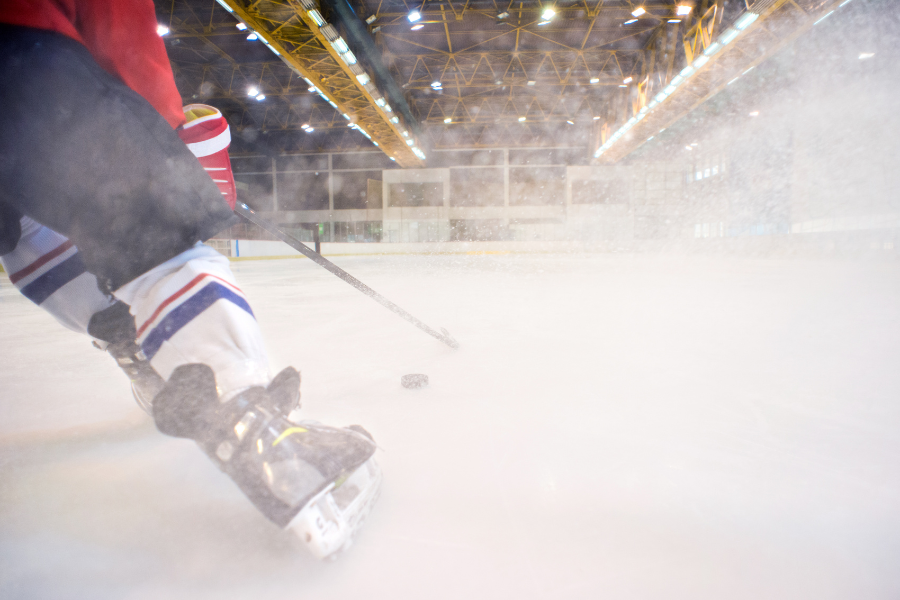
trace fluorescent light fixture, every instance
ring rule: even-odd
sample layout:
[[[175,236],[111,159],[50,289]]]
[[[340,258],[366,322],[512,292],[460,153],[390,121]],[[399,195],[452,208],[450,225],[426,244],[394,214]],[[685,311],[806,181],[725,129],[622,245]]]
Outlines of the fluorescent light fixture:
[[[651,110],[656,107],[659,103],[657,100],[653,99],[648,105],[648,108]]]
[[[755,66],[752,66],[746,70],[741,74],[744,75],[745,75],[755,68]]]
[[[662,91],[655,96],[654,99],[657,103],[661,103],[662,102],[667,98],[669,94],[668,94],[664,91]]]
[[[536,81],[531,80],[527,82],[528,87],[529,86],[532,86],[536,84]]]
[[[396,161],[397,160],[393,157],[390,157],[388,158],[392,161]]]
[[[850,2],[852,0],[844,0],[839,6],[839,8],[842,7]]]
[[[395,116],[389,120],[394,124],[398,124],[399,122],[399,118],[396,116]]]
[[[504,19],[508,17],[509,15],[510,14],[506,11],[504,11],[497,15],[497,17],[500,19]]]
[[[551,8],[546,8],[542,13],[540,17],[546,21],[548,21],[553,18],[556,14],[556,12]]]
[[[862,60],[868,59],[874,57],[875,53],[862,53],[859,55],[859,59]]]
[[[691,10],[692,10],[692,6],[688,5],[678,5],[676,8],[676,14],[680,16],[684,16],[690,14]]]
[[[626,88],[629,87],[625,84],[620,84],[619,87],[622,88]]]
[[[377,18],[377,16],[375,15],[371,15],[364,21],[368,24],[372,24]]]
[[[630,19],[632,20],[625,21],[624,24],[624,25],[628,25],[637,22],[637,19]]]
[[[742,31],[744,30],[757,20],[759,16],[757,13],[751,12],[746,12],[738,18],[734,24],[734,27]]]
[[[224,0],[217,0],[218,3],[230,13],[233,13],[233,9],[228,6],[225,2]]]
[[[537,24],[540,26],[546,25],[550,23],[550,21],[542,21]]]
[[[834,10],[831,11],[827,13],[816,21],[815,20],[814,25],[816,25],[824,20],[834,13]]]
[[[566,122],[571,125],[574,125],[574,122],[571,120],[567,120]]]
[[[356,77],[360,84],[365,85],[371,81],[371,79],[369,75],[365,73],[356,76]]]
[[[412,140],[406,140],[406,144],[410,146],[412,146],[414,143],[414,141]]]
[[[736,81],[741,77],[739,76],[737,77],[736,77],[727,83],[727,85],[730,85]]]
[[[411,28],[412,31],[416,31],[421,29],[425,26],[422,24],[415,24],[417,25],[413,25]]]
[[[671,85],[678,86],[686,79],[683,77],[679,74],[680,75],[676,75],[671,81]]]
[[[305,130],[307,133],[311,133],[315,131],[315,129],[311,127],[310,127]]]
[[[248,96],[254,97],[260,94],[260,92],[258,88],[254,87],[251,87],[247,89]]]
[[[349,52],[349,48],[345,41],[340,37],[330,43],[339,54],[343,54]]]
[[[161,37],[166,35],[170,33],[170,29],[166,26],[161,24],[158,24],[156,31],[159,36]]]
[[[685,149],[689,151],[692,151],[693,149],[692,147],[688,145],[689,146],[685,146]]]
[[[699,69],[703,66],[710,60],[708,56],[702,55],[693,61],[692,65],[695,69]]]
[[[421,15],[418,10],[413,10],[408,14],[407,19],[411,22],[416,22],[420,20],[421,19]]]
[[[433,81],[431,85],[432,88],[438,88],[442,87],[442,83],[439,81]]]
[[[312,9],[307,12],[308,16],[315,22],[317,26],[322,27],[327,23],[321,14],[317,9]]]
[[[383,108],[385,112],[389,113],[393,112],[392,109],[392,107],[388,104],[386,103]]]
[[[654,139],[655,136],[651,136],[645,141],[649,141],[648,142],[653,139]]]
[[[448,124],[452,122],[452,118],[448,117],[443,120],[443,122],[446,124]]]
[[[519,117],[518,120],[519,122],[523,122],[526,121],[526,117],[522,116],[524,117]]]
[[[590,84],[595,84],[599,83],[599,78],[598,78],[595,77],[590,79]]]
[[[255,99],[258,101],[261,101],[265,99],[267,97],[263,94],[258,94]]]
[[[667,95],[667,96],[672,94],[677,89],[677,85],[668,85],[664,90],[664,91]]]
[[[377,148],[379,145],[379,143],[375,141],[373,141],[373,143]]]
[[[382,107],[385,105],[385,101],[384,98],[377,98],[376,100],[376,104],[380,107]]]
[[[719,42],[715,41],[710,44],[703,53],[706,56],[712,56],[716,54],[723,46]]]
[[[754,117],[759,116],[759,111],[753,111],[749,113],[749,116]]]
[[[348,50],[347,52],[342,54],[341,57],[347,65],[352,65],[357,63],[357,60],[355,56],[352,52]]]
[[[342,113],[342,116],[347,120],[351,120],[351,117],[345,113]]]
[[[679,75],[685,78],[689,77],[694,73],[696,69],[692,66],[688,65],[679,73]]]
[[[594,116],[593,119],[594,120],[598,120],[602,117],[598,116]]]
[[[402,135],[405,137],[409,137],[409,135],[408,131],[404,130],[403,132],[402,130]]]
[[[639,17],[647,12],[646,11],[643,7],[637,7],[631,14],[635,17]]]
[[[246,39],[249,41],[254,41],[259,39],[259,37],[255,32],[251,32],[247,37]]]
[[[247,25],[242,22],[238,22],[236,25],[236,27],[239,31],[243,31],[247,30]]]
[[[641,108],[639,112],[640,114],[644,114],[648,112],[649,110],[650,109],[646,106],[645,106]]]
[[[679,23],[682,21],[679,19],[668,19],[667,23]]]
[[[718,42],[723,45],[727,45],[732,41],[739,35],[740,31],[734,28],[730,28],[723,34],[719,37]]]
[[[623,80],[624,85],[625,84],[627,84],[633,81],[633,77],[630,76]]]

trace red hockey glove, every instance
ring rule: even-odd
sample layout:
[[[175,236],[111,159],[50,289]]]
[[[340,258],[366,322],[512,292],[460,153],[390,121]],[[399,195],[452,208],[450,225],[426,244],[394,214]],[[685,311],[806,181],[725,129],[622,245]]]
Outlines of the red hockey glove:
[[[218,110],[210,106],[199,104],[192,104],[183,108],[187,122],[183,127],[178,129],[178,135],[182,139],[217,185],[223,197],[233,210],[236,202],[236,192],[234,178],[227,149],[231,140],[228,123]]]

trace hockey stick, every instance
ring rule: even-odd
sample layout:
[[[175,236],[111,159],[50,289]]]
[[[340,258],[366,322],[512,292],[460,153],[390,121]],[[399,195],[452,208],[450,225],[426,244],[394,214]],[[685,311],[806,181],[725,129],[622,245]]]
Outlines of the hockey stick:
[[[237,203],[234,212],[240,217],[274,235],[287,244],[366,295],[401,317],[454,349],[459,347],[458,342],[452,338],[447,330],[442,328],[440,332],[436,331],[397,305],[387,299],[354,277],[273,224],[260,217],[245,204]]]

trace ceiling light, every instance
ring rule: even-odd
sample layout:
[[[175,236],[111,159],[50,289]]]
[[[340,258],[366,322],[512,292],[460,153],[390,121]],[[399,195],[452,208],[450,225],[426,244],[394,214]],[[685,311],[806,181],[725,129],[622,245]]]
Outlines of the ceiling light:
[[[445,118],[443,122],[448,124],[452,122],[452,118],[448,117],[446,118]]]
[[[594,120],[598,120],[602,117],[598,116],[594,116],[593,119]]]
[[[314,130],[314,128],[310,127],[309,127],[304,130],[308,133],[312,133]]]
[[[874,57],[875,53],[862,53],[859,55],[859,59],[862,60],[868,59]]]
[[[311,126],[307,123],[304,123],[301,127],[301,128],[306,129],[310,127]]]
[[[745,12],[734,24],[735,27],[740,30],[743,30],[750,26],[754,21],[758,19],[759,15],[753,12]]]
[[[624,21],[624,25],[628,25],[636,22],[638,20],[636,19],[632,19],[625,22]]]
[[[542,19],[546,20],[548,21],[554,17],[556,13],[553,9],[549,8],[548,8],[543,11],[541,15]]]
[[[668,19],[667,23],[679,23],[682,21],[679,19]]]
[[[625,84],[627,84],[633,81],[633,77],[631,76],[630,76],[623,80],[624,85]]]
[[[170,33],[170,29],[164,25],[159,24],[156,31],[159,36],[164,36]]]
[[[307,13],[311,19],[315,22],[317,26],[322,27],[327,24],[319,11],[315,9],[311,9]]]
[[[431,85],[431,87],[435,89],[439,89],[442,88],[442,83],[439,81],[434,81]]]
[[[406,140],[406,144],[410,146],[412,146],[414,143],[414,141],[410,139],[411,140]]]
[[[574,122],[571,120],[567,120],[566,122],[571,125],[574,125]]]
[[[694,147],[698,146],[698,143],[694,142],[695,143],[691,143],[690,146]]]
[[[409,137],[409,135],[408,131],[404,130],[402,133],[403,136],[405,137]]]
[[[692,7],[688,5],[678,5],[676,8],[676,14],[682,16],[690,14]]]
[[[240,22],[236,24],[236,28],[240,31],[244,31],[248,29],[247,28],[246,24]]]
[[[526,119],[526,117],[522,116],[524,117],[519,117],[518,120],[520,122],[524,122]]]
[[[546,25],[550,23],[550,21],[542,21],[537,24],[540,26]]]
[[[690,146],[685,146],[685,149],[689,151],[691,151],[694,149]]]
[[[422,24],[418,24],[411,27],[412,32],[413,31],[416,31],[421,29],[425,26]]]
[[[414,10],[409,13],[407,17],[410,22],[415,22],[420,20],[421,19],[421,15],[418,10]]]
[[[260,93],[257,87],[250,87],[247,92],[249,96],[253,97],[257,96]]]
[[[397,124],[399,123],[399,118],[396,116],[395,116],[390,119],[390,120],[392,123]]]
[[[599,83],[599,78],[593,77],[595,78],[591,78],[590,81],[591,84],[595,84]]]
[[[377,16],[375,15],[371,15],[366,19],[366,23],[368,24],[372,24],[377,18]]]
[[[638,7],[638,8],[634,10],[631,14],[635,17],[639,17],[647,12],[646,11],[643,7]]]
[[[629,87],[625,84],[620,84],[619,87],[622,88],[626,88]]]
[[[759,111],[754,111],[749,113],[749,116],[754,117],[758,116],[760,114]]]
[[[739,76],[737,77],[736,77],[727,83],[727,85],[730,85],[736,81],[741,77]]]
[[[256,100],[259,101],[261,101],[265,99],[267,97],[263,94],[260,94],[256,96]]]
[[[832,14],[834,13],[834,10],[832,10],[813,23],[813,25],[816,25],[827,18]]]
[[[356,76],[357,79],[361,85],[366,85],[371,79],[369,75],[365,73]]]
[[[500,19],[504,19],[508,17],[509,15],[510,14],[506,11],[503,12],[498,15],[499,20]]]
[[[254,32],[253,32],[249,34],[246,39],[249,41],[254,41],[259,39],[259,36]]]
[[[532,80],[527,81],[527,83],[528,86],[532,86],[536,84],[536,81]]]

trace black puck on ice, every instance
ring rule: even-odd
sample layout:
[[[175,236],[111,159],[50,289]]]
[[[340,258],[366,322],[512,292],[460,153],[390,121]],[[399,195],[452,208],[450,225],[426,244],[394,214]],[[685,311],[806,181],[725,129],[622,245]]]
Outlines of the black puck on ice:
[[[428,385],[428,376],[424,374],[409,374],[401,376],[401,385],[405,388],[410,389],[421,388]]]

